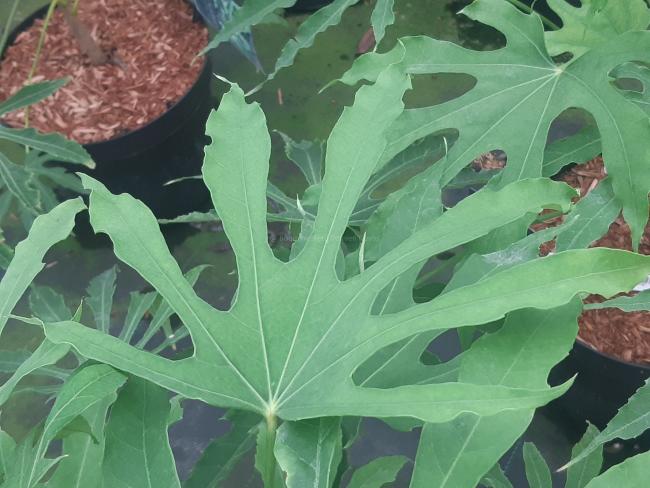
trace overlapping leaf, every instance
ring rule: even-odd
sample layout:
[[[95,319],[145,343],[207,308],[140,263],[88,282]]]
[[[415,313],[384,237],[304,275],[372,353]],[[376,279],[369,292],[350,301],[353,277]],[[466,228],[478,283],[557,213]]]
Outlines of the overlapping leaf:
[[[17,245],[11,262],[0,283],[0,335],[11,312],[36,275],[42,270],[45,264],[41,261],[48,250],[56,243],[66,238],[71,231],[74,224],[74,217],[85,207],[81,199],[65,201],[47,214],[37,217],[27,239]]]
[[[93,365],[82,369],[67,380],[44,423],[42,430],[35,430],[15,448],[10,458],[3,488],[31,488],[39,483],[48,470],[62,458],[49,458],[45,457],[49,444],[70,424],[81,417],[87,426],[89,421],[83,416],[96,406],[105,402],[107,398],[115,398],[115,392],[127,379],[107,365]],[[102,430],[104,422],[100,422],[97,430]],[[84,434],[89,437],[96,432],[88,432]]]
[[[457,382],[378,389],[355,385],[351,377],[357,366],[379,349],[422,332],[474,325],[498,319],[510,311],[528,307],[553,308],[569,302],[578,291],[610,295],[633,286],[650,272],[650,258],[620,251],[600,249],[567,252],[525,263],[493,274],[476,283],[449,292],[432,301],[386,315],[373,315],[371,308],[378,294],[398,276],[431,256],[480,237],[527,214],[546,208],[567,209],[574,192],[566,185],[545,180],[524,180],[497,190],[485,189],[460,203],[398,245],[358,275],[341,283],[335,272],[342,237],[351,214],[386,145],[385,133],[403,109],[401,100],[409,80],[394,66],[380,74],[376,84],[359,89],[354,106],[345,110],[328,141],[326,167],[317,215],[309,238],[300,253],[287,263],[276,259],[268,245],[266,223],[266,191],[270,140],[262,112],[256,104],[245,104],[242,91],[234,85],[207,124],[213,144],[207,148],[203,174],[237,259],[239,285],[234,302],[229,311],[218,311],[197,297],[169,252],[153,215],[143,204],[127,195],[113,196],[101,184],[87,177],[83,182],[92,191],[90,209],[92,227],[111,236],[117,256],[138,271],[164,297],[189,330],[194,344],[194,356],[176,362],[133,348],[118,339],[70,321],[45,325],[48,340],[74,346],[82,355],[117,367],[189,397],[215,405],[245,409],[288,420],[349,415],[388,417],[412,417],[434,422],[451,420],[464,411],[486,416],[508,409],[531,409],[550,400],[566,388],[527,388]]]
[[[650,428],[650,413],[648,410],[648,402],[650,398],[650,383],[646,382],[628,401],[628,403],[622,407],[614,418],[608,423],[607,427],[590,441],[566,466],[572,466],[582,461],[600,448],[605,443],[617,438],[626,439],[630,439],[638,436]]]
[[[580,303],[575,301],[567,306],[552,310],[524,310],[511,313],[499,332],[483,336],[473,344],[469,351],[462,356],[459,380],[485,384],[546,387],[550,369],[568,354],[577,333],[577,316],[580,310]],[[448,423],[424,425],[411,486],[415,488],[434,486],[442,488],[473,488],[486,473],[526,429],[533,417],[533,411],[504,412],[490,417],[480,417],[466,413]]]
[[[580,6],[571,5],[565,0],[547,0],[549,5],[560,17],[563,25],[561,29],[548,31],[545,35],[549,52],[553,56],[568,52],[578,56],[626,32],[646,29],[650,23],[650,10],[644,0],[609,1],[589,0],[582,0]]]
[[[645,113],[627,99],[611,82],[611,72],[628,61],[649,62],[650,31],[628,32],[594,48],[563,66],[556,65],[547,52],[541,20],[535,15],[524,14],[504,0],[477,0],[462,11],[465,15],[500,30],[506,38],[506,47],[491,51],[472,51],[451,43],[424,37],[408,37],[386,54],[370,53],[358,59],[350,71],[343,76],[342,82],[355,83],[361,79],[374,80],[385,66],[398,62],[406,72],[415,74],[466,73],[476,78],[476,86],[460,97],[432,107],[407,110],[395,123],[389,134],[389,141],[383,160],[387,160],[420,137],[447,129],[459,129],[459,137],[449,152],[441,184],[445,185],[474,158],[483,153],[498,148],[507,152],[508,162],[498,183],[502,185],[518,179],[542,174],[542,159],[551,122],[568,108],[582,108],[594,116],[601,136],[603,157],[616,195],[623,207],[624,216],[632,229],[634,242],[638,242],[648,217],[648,192],[650,188],[650,173],[645,169],[650,156],[646,142],[650,137],[650,123]]]
[[[624,462],[609,469],[604,473],[591,480],[586,486],[586,488],[632,487],[644,486],[647,482],[650,471],[650,453],[646,452],[632,457],[624,461]]]
[[[101,468],[104,487],[135,486],[145,488],[180,488],[180,484],[173,460],[167,432],[170,407],[169,396],[163,389],[139,378],[131,378],[120,392],[117,400],[111,410],[110,419],[106,427],[105,453]]]

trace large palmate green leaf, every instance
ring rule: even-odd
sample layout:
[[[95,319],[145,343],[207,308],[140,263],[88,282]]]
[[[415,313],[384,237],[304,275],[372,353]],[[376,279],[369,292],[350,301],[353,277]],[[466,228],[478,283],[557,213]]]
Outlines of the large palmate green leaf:
[[[499,147],[507,153],[508,161],[497,182],[501,185],[523,178],[542,174],[542,162],[550,124],[568,108],[581,108],[592,114],[600,131],[603,156],[615,194],[622,205],[625,218],[632,228],[634,243],[639,241],[648,217],[648,192],[650,188],[650,174],[646,166],[650,156],[650,149],[646,142],[650,137],[650,122],[646,114],[611,83],[610,73],[618,66],[629,61],[650,62],[650,31],[628,32],[594,48],[565,65],[557,66],[546,51],[542,23],[536,14],[524,14],[504,0],[477,0],[462,11],[465,15],[500,30],[506,38],[506,47],[491,51],[472,51],[454,44],[425,37],[407,37],[392,50],[384,54],[370,53],[360,57],[341,80],[346,83],[355,83],[362,79],[374,80],[385,66],[398,62],[405,72],[416,74],[465,73],[476,78],[476,85],[465,94],[450,101],[430,107],[407,110],[390,129],[387,148],[382,160],[387,161],[418,138],[444,130],[457,129],[460,135],[449,151],[441,181],[443,187],[476,156]]]
[[[499,190],[485,189],[466,199],[414,233],[359,274],[342,282],[336,277],[336,264],[349,217],[386,147],[385,133],[402,110],[402,95],[410,83],[397,67],[390,67],[379,76],[376,84],[359,89],[353,108],[346,108],[329,138],[321,196],[311,234],[299,254],[286,263],[276,258],[267,243],[266,193],[270,139],[262,112],[257,104],[246,104],[241,90],[234,85],[209,120],[207,129],[214,142],[206,148],[203,175],[237,259],[239,286],[230,310],[218,311],[196,296],[167,248],[153,214],[140,202],[127,195],[114,196],[98,182],[86,177],[83,183],[91,190],[90,216],[94,228],[111,236],[117,256],[141,274],[164,297],[189,330],[194,345],[193,356],[175,362],[131,347],[118,339],[71,321],[47,324],[44,331],[51,342],[72,345],[82,356],[110,364],[181,394],[215,405],[244,409],[287,420],[334,416],[412,417],[433,422],[452,420],[462,411],[487,416],[509,409],[533,409],[562,393],[568,385],[552,389],[469,383],[464,382],[401,386],[383,389],[358,386],[350,378],[357,367],[377,350],[421,332],[475,325],[496,320],[511,311],[528,307],[553,309],[570,301],[579,291],[609,295],[631,288],[650,272],[650,258],[621,251],[602,249],[569,251],[518,265],[399,312],[375,316],[370,309],[378,294],[398,276],[431,257],[547,207],[566,211],[575,192],[565,184],[542,179],[518,181]]]
[[[554,56],[568,51],[575,56],[580,56],[591,49],[608,41],[625,32],[646,29],[650,23],[650,10],[645,0],[627,0],[623,1],[609,0],[581,0],[581,6],[570,5],[566,0],[547,0],[549,5],[562,19],[562,28],[558,30],[552,30],[545,33],[549,53]]]

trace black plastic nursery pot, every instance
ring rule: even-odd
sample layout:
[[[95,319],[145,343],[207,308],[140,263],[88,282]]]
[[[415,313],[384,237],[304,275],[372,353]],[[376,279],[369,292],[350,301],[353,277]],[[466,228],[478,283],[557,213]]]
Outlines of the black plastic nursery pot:
[[[207,142],[205,134],[205,124],[212,106],[211,99],[211,87],[212,71],[209,58],[204,56],[202,69],[190,89],[165,112],[144,126],[114,138],[84,145],[96,164],[93,170],[60,163],[73,171],[80,171],[100,180],[114,193],[129,193],[149,206],[158,218],[169,218],[196,210],[210,208],[209,192],[201,182],[191,180],[176,184],[165,186],[170,180],[200,174],[203,156],[203,148]],[[31,26],[36,19],[46,16],[47,6],[28,17],[13,30],[8,40],[10,46],[19,34]]]
[[[295,4],[286,10],[300,12],[308,12],[317,10],[333,2],[333,0],[297,0]]]
[[[200,174],[203,156],[203,148],[207,142],[205,134],[205,124],[211,108],[210,96],[211,64],[206,60],[197,80],[187,93],[163,114],[139,129],[113,139],[90,144],[84,146],[97,164],[95,170],[83,170],[101,181],[114,193],[129,193],[149,206],[158,218],[169,218],[192,211],[210,208],[209,192],[200,181],[189,180],[176,184],[164,185],[171,180]]]
[[[630,397],[650,376],[650,366],[640,364],[628,363],[595,350],[578,339],[568,357],[554,368],[550,376],[550,384],[557,385],[575,377],[574,383],[566,393],[549,405],[549,409],[579,430],[583,429],[587,420],[602,430]],[[637,452],[650,449],[650,431],[635,440],[620,442],[620,456],[626,457]]]

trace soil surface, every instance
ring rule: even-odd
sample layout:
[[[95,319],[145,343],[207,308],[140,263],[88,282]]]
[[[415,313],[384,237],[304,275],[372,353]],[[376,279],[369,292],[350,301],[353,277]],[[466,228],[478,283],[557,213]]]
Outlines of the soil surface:
[[[650,364],[650,312],[624,312],[615,308],[584,311],[579,319],[579,338],[593,348],[628,362]],[[599,181],[607,176],[602,159],[599,157],[585,164],[572,167],[563,173],[559,178],[579,190],[582,197],[595,188]],[[620,216],[611,224],[607,233],[601,238],[593,243],[591,247],[605,247],[632,251],[630,228]],[[639,252],[646,255],[650,254],[650,226],[646,226],[645,232],[639,247]],[[540,250],[543,255],[553,250],[554,242],[543,244]],[[585,299],[585,303],[603,302],[603,297],[592,295]],[[558,224],[558,218],[540,225],[536,230]]]
[[[70,81],[54,95],[30,108],[29,125],[44,132],[58,132],[83,144],[107,140],[141,127],[161,115],[187,92],[196,80],[203,64],[201,58],[192,63],[195,54],[206,45],[208,38],[207,29],[201,24],[193,21],[193,10],[185,0],[84,0],[79,3],[78,19],[108,60],[101,64],[93,64],[87,49],[83,49],[61,10],[57,10],[50,25],[38,69],[32,82],[68,77]],[[0,102],[14,93],[27,81],[44,20],[39,19],[28,29],[19,35],[13,45],[9,46],[0,67]],[[19,128],[25,124],[25,113],[21,110],[7,115],[2,122]]]

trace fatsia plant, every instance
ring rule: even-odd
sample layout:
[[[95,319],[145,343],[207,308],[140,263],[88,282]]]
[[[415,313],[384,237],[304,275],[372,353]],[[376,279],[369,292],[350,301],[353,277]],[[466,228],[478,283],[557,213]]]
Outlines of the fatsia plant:
[[[550,389],[547,385],[496,384],[464,380],[414,385],[408,382],[388,387],[361,386],[352,379],[358,366],[382,348],[420,333],[440,331],[493,321],[512,311],[529,307],[550,308],[566,305],[579,291],[609,295],[631,288],[650,272],[648,257],[607,249],[570,251],[494,271],[475,282],[444,293],[432,301],[378,316],[372,309],[378,295],[397,278],[430,257],[482,236],[494,229],[546,208],[567,211],[574,193],[568,186],[541,179],[522,180],[496,190],[484,189],[430,221],[355,275],[342,282],[336,274],[341,238],[365,185],[384,153],[387,131],[403,110],[402,97],[410,82],[397,66],[390,66],[379,75],[375,84],[359,89],[353,107],[346,108],[328,141],[322,189],[315,220],[303,227],[302,246],[288,263],[276,259],[268,245],[266,226],[266,184],[270,143],[263,114],[257,104],[247,104],[239,87],[233,86],[209,121],[207,131],[214,141],[206,150],[203,174],[237,259],[239,286],[230,310],[218,311],[196,296],[166,247],[154,216],[143,204],[127,195],[112,196],[99,182],[83,176],[84,184],[91,192],[89,212],[94,229],[112,237],[116,256],[139,272],[173,308],[190,332],[194,348],[192,357],[174,361],[137,349],[106,333],[71,321],[44,324],[48,342],[73,346],[84,357],[105,363],[178,393],[214,405],[252,411],[266,418],[267,427],[259,433],[260,463],[273,448],[278,423],[288,430],[294,421],[342,416],[407,417],[429,422],[448,422],[464,412],[480,416],[535,408],[562,393],[568,385]],[[263,470],[266,482],[275,478],[272,470]]]
[[[388,133],[388,144],[381,161],[387,161],[418,138],[444,130],[458,130],[458,138],[449,151],[441,181],[444,187],[473,157],[498,147],[508,154],[508,163],[495,184],[504,185],[517,179],[542,175],[542,161],[550,124],[568,108],[582,108],[595,118],[600,136],[603,156],[615,194],[632,229],[634,243],[639,241],[648,217],[648,192],[650,185],[646,164],[650,150],[646,142],[650,134],[647,114],[612,83],[612,73],[620,66],[628,62],[648,63],[649,31],[629,31],[592,47],[566,64],[557,64],[547,51],[542,23],[537,15],[523,13],[504,0],[476,0],[461,13],[499,30],[507,38],[505,47],[491,51],[472,51],[451,43],[420,36],[403,38],[395,48],[383,54],[370,53],[360,57],[341,80],[351,84],[363,79],[374,80],[385,66],[398,62],[404,71],[411,74],[464,73],[476,78],[476,85],[462,96],[438,105],[404,111]]]

